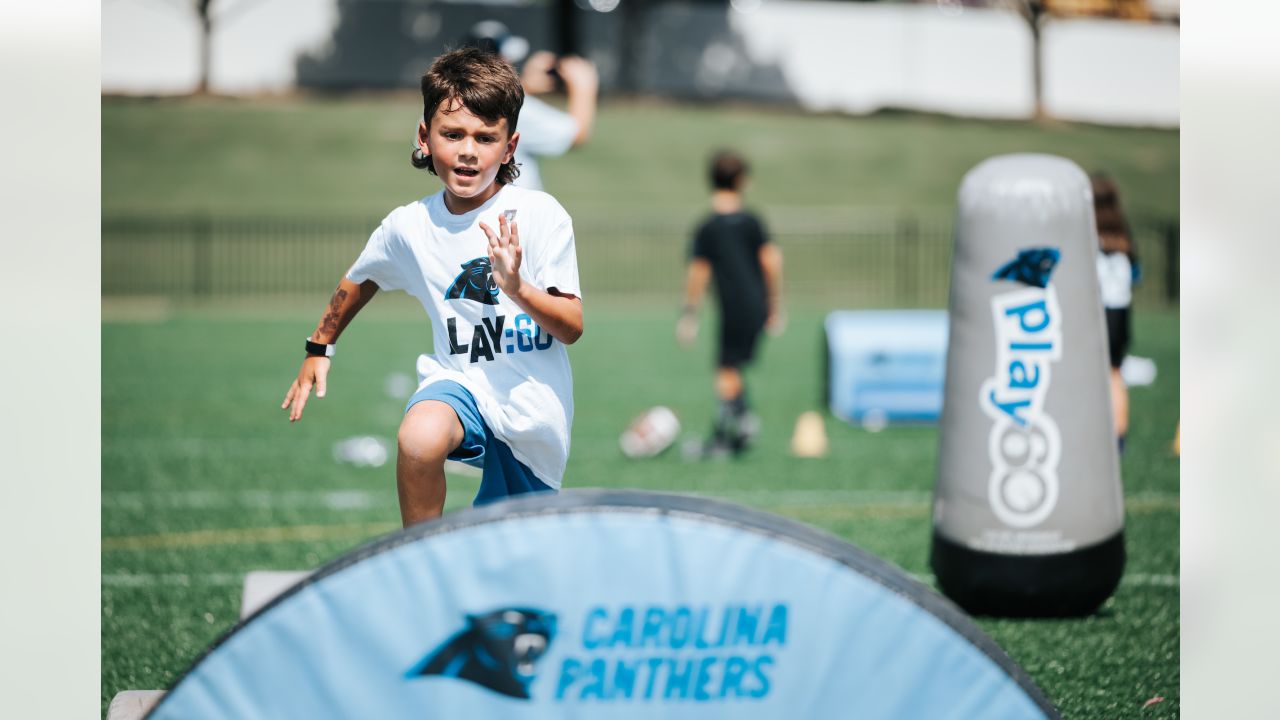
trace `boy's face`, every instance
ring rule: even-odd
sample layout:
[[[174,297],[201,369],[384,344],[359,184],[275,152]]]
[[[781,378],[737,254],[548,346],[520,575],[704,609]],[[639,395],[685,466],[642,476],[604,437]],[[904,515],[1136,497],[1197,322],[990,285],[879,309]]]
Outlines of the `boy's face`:
[[[495,181],[502,164],[511,161],[519,139],[519,133],[509,133],[506,118],[501,118],[495,123],[477,117],[457,99],[451,99],[439,104],[428,126],[420,123],[419,138],[421,145],[431,157],[435,171],[445,185],[445,202],[451,213],[460,214],[479,207],[501,188]]]

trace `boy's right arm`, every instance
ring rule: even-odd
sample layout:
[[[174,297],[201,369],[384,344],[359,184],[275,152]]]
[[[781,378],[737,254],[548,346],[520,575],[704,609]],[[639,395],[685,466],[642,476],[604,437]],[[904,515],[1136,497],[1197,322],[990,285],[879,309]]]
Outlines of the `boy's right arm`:
[[[686,347],[692,344],[696,339],[698,328],[698,306],[708,284],[711,274],[711,266],[709,261],[702,257],[695,256],[689,262],[686,278],[683,309],[677,324],[676,335],[678,342]]]
[[[377,284],[371,280],[356,284],[344,276],[333,294],[327,309],[311,338],[312,342],[323,344],[335,344],[342,331],[378,290]],[[325,396],[327,376],[331,361],[329,357],[308,355],[304,360],[297,376],[287,393],[281,407],[288,410],[291,423],[300,419],[313,386],[319,399]]]
[[[758,258],[763,271],[766,292],[767,310],[766,327],[770,333],[776,336],[781,334],[785,328],[786,322],[786,316],[782,306],[782,272],[783,260],[781,251],[774,243],[766,242],[759,248]]]
[[[573,142],[574,148],[587,142],[591,135],[596,114],[599,79],[596,67],[591,61],[575,56],[560,58],[557,64],[557,70],[565,83],[567,95],[567,110],[577,123],[578,131]]]

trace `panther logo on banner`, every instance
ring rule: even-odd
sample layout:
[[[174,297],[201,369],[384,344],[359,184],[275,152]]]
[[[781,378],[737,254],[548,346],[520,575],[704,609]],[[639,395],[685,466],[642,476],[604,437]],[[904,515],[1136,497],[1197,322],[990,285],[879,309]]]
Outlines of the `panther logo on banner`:
[[[534,679],[534,665],[546,652],[555,634],[556,615],[535,609],[514,607],[496,610],[482,615],[468,615],[466,627],[429,654],[407,674],[410,678],[435,675],[471,681],[497,693],[518,699],[530,699],[529,686]]]

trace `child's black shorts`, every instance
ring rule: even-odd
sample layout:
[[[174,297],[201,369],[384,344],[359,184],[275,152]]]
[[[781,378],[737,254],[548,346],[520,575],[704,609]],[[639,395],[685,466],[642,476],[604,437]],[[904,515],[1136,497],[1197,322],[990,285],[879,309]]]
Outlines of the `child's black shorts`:
[[[738,368],[749,363],[753,360],[756,348],[763,324],[749,324],[721,325],[718,366]]]
[[[1119,368],[1128,352],[1130,341],[1130,307],[1122,308],[1104,308],[1108,343],[1110,367]]]

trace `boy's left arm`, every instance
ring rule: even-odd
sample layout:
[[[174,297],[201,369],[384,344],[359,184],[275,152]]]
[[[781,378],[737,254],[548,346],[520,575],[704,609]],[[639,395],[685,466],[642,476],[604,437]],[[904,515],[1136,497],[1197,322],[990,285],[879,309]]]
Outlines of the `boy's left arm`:
[[[782,268],[783,262],[781,250],[773,242],[766,242],[759,248],[759,261],[762,267],[765,284],[767,304],[767,315],[766,326],[772,334],[781,334],[786,325],[786,317],[782,305]]]
[[[677,341],[682,345],[688,347],[695,341],[698,333],[698,307],[710,279],[712,270],[710,262],[705,258],[696,256],[690,259],[686,275],[684,301],[680,317],[677,323],[676,334]]]
[[[489,254],[492,276],[499,288],[517,303],[537,324],[563,343],[569,345],[577,341],[583,333],[583,312],[580,298],[553,289],[549,291],[534,287],[519,275],[523,251],[519,243],[518,226],[514,221],[508,222],[505,216],[500,216],[498,233],[482,222],[478,223],[489,239]]]

